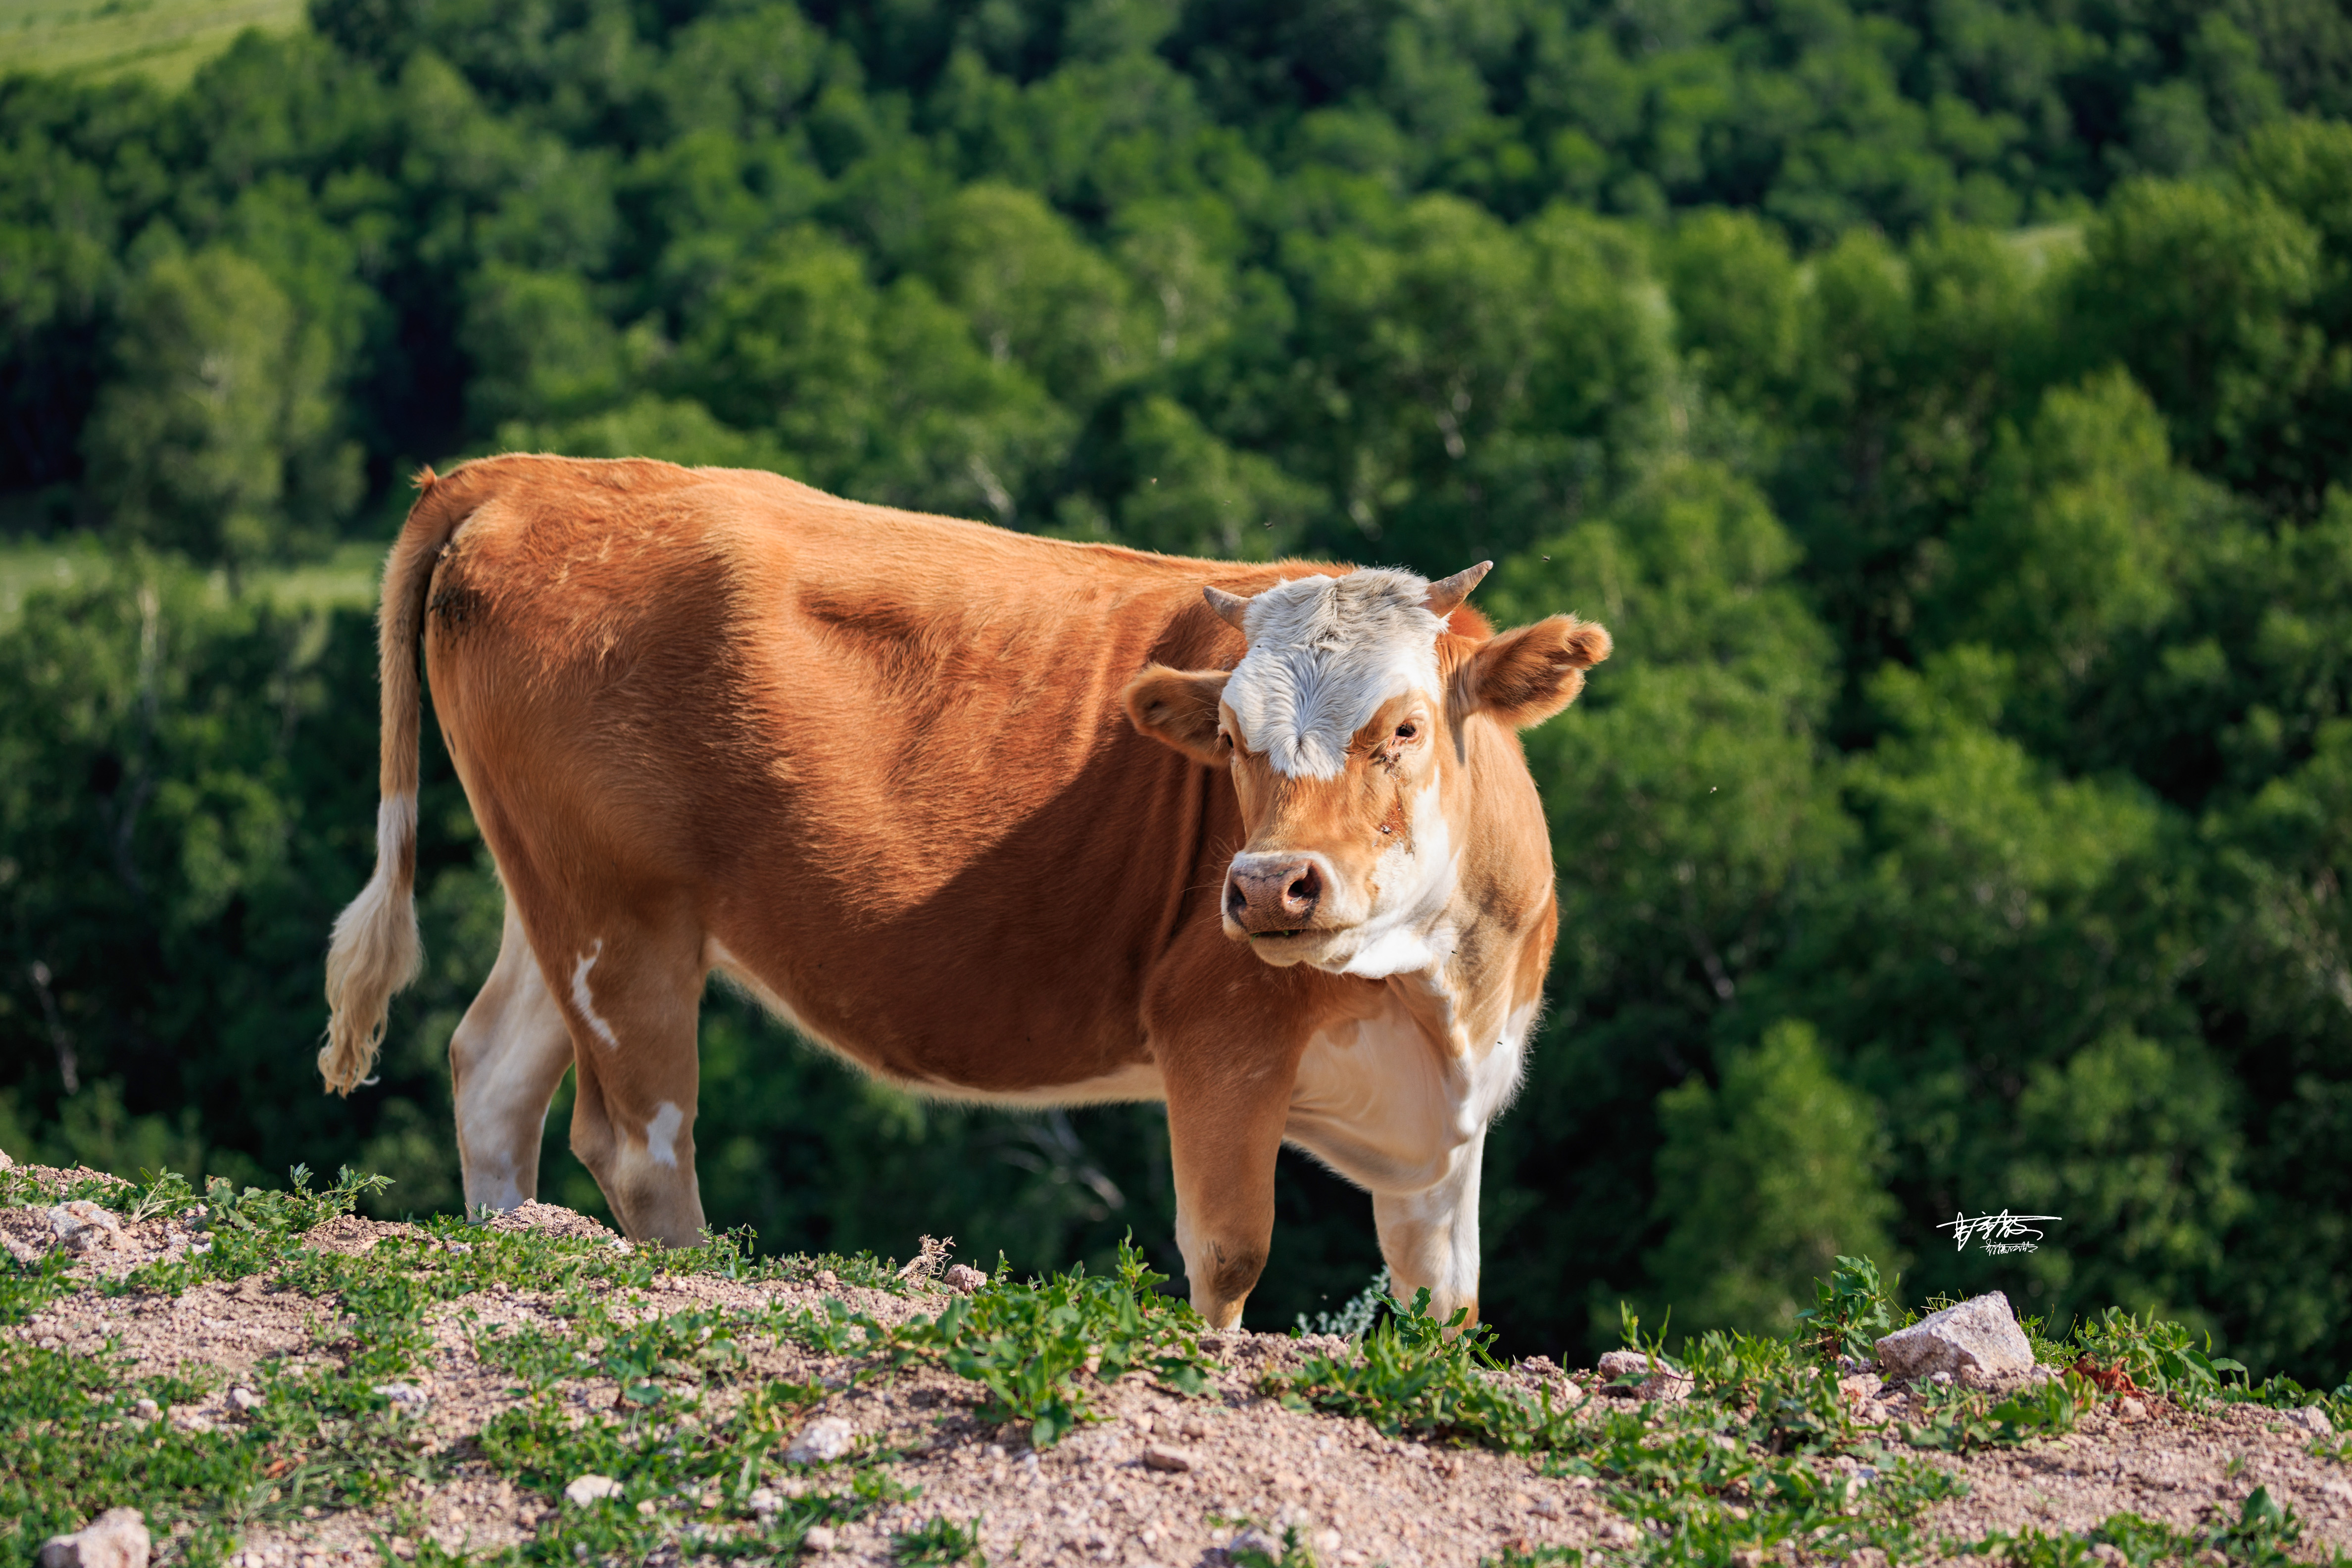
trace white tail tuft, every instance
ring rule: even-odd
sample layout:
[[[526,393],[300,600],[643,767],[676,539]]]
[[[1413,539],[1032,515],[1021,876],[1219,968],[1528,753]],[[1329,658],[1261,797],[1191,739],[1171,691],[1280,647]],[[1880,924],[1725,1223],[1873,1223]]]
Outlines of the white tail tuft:
[[[377,826],[378,857],[372,879],[335,921],[327,965],[326,991],[331,1009],[327,1043],[319,1053],[319,1065],[330,1090],[346,1096],[366,1080],[376,1060],[385,1029],[390,997],[415,979],[421,966],[422,946],[414,906],[414,874],[417,816],[415,795],[403,793],[381,800]]]

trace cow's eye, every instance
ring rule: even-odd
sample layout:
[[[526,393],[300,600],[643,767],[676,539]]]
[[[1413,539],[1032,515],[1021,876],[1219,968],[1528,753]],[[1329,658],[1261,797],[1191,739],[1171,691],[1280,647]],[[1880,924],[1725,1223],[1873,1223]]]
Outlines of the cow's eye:
[[[1402,741],[1411,741],[1417,735],[1417,726],[1411,721],[1399,726],[1395,732],[1395,737]]]

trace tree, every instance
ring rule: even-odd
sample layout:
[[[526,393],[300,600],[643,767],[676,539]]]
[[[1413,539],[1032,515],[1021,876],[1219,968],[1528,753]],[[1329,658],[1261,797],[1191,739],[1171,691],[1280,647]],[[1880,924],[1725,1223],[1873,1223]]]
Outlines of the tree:
[[[1660,1306],[1673,1307],[1675,1327],[1695,1333],[1718,1328],[1767,1335],[1790,1333],[1813,1280],[1829,1276],[1840,1253],[1873,1258],[1891,1268],[1899,1261],[1886,1230],[1896,1206],[1879,1184],[1887,1163],[1885,1137],[1871,1102],[1833,1074],[1810,1026],[1785,1020],[1769,1029],[1755,1047],[1729,1052],[1717,1087],[1696,1075],[1660,1098],[1655,1215],[1668,1225],[1664,1241],[1646,1260]]]
[[[85,439],[93,488],[114,527],[125,537],[240,568],[320,547],[361,497],[359,447],[340,435],[330,343],[256,264],[224,249],[209,248],[190,256],[164,255],[152,263],[131,291],[120,331],[117,373],[101,391]]]

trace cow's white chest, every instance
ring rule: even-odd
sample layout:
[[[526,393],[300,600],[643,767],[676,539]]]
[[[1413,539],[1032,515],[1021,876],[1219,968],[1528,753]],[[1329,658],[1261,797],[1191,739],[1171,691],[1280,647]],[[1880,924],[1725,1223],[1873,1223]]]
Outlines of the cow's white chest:
[[[1399,1194],[1423,1191],[1448,1179],[1459,1156],[1508,1102],[1517,1086],[1534,1005],[1513,1013],[1503,1037],[1465,1058],[1452,1058],[1432,1040],[1393,996],[1376,1017],[1318,1033],[1302,1057],[1286,1130],[1286,1138],[1374,1193]]]

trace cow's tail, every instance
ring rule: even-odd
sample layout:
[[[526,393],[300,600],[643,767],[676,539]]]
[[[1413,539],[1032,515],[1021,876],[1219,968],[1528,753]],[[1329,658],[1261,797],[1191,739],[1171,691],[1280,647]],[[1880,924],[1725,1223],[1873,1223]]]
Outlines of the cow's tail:
[[[414,900],[421,710],[420,644],[429,584],[439,554],[470,510],[460,503],[464,484],[439,480],[428,467],[416,476],[420,494],[386,565],[379,619],[381,714],[377,860],[369,882],[335,921],[326,969],[326,992],[331,1013],[318,1063],[329,1090],[344,1096],[369,1080],[383,1037],[391,997],[416,978],[423,954]]]

